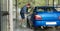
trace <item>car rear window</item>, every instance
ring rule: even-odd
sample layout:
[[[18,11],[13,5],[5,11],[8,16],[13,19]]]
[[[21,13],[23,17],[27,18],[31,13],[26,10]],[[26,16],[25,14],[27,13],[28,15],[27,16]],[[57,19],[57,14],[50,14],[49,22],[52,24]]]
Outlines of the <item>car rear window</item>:
[[[54,12],[54,9],[52,8],[46,8],[46,12]]]
[[[57,10],[53,8],[52,8],[39,8],[38,7],[37,12],[53,12]]]
[[[36,11],[38,12],[44,12],[45,10],[41,8]]]

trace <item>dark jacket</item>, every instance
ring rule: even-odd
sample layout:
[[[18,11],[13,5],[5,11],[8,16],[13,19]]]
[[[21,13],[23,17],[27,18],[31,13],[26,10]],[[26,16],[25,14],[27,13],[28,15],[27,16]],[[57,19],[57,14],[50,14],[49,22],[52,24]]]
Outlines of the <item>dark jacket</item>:
[[[20,13],[27,13],[27,7],[25,5],[23,8],[22,6]]]

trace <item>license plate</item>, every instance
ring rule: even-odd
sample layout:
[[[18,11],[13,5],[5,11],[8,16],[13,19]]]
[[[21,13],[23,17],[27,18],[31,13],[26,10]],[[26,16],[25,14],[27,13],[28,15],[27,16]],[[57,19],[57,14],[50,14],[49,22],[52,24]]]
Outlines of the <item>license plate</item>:
[[[56,22],[46,22],[46,25],[56,25]]]

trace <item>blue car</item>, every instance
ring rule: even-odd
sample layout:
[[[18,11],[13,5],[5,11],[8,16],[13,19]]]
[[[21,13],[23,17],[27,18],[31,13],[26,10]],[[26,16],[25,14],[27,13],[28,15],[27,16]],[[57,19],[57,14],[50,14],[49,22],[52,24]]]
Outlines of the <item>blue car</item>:
[[[33,27],[45,27],[56,26],[60,26],[60,12],[55,9],[55,7],[49,6],[38,6],[34,8],[32,15],[28,16],[28,18],[31,18],[27,20],[29,21],[28,24],[32,24]]]

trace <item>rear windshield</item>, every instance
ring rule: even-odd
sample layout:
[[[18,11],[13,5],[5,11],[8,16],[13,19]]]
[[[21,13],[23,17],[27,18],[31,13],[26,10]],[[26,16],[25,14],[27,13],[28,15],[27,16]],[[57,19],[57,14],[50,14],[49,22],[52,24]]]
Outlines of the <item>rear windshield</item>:
[[[38,7],[37,12],[53,12],[57,10],[53,8],[52,8],[39,8]]]
[[[47,13],[48,12],[52,12],[57,11],[53,8],[46,8]]]
[[[41,8],[37,9],[37,12],[44,12],[45,10]]]

